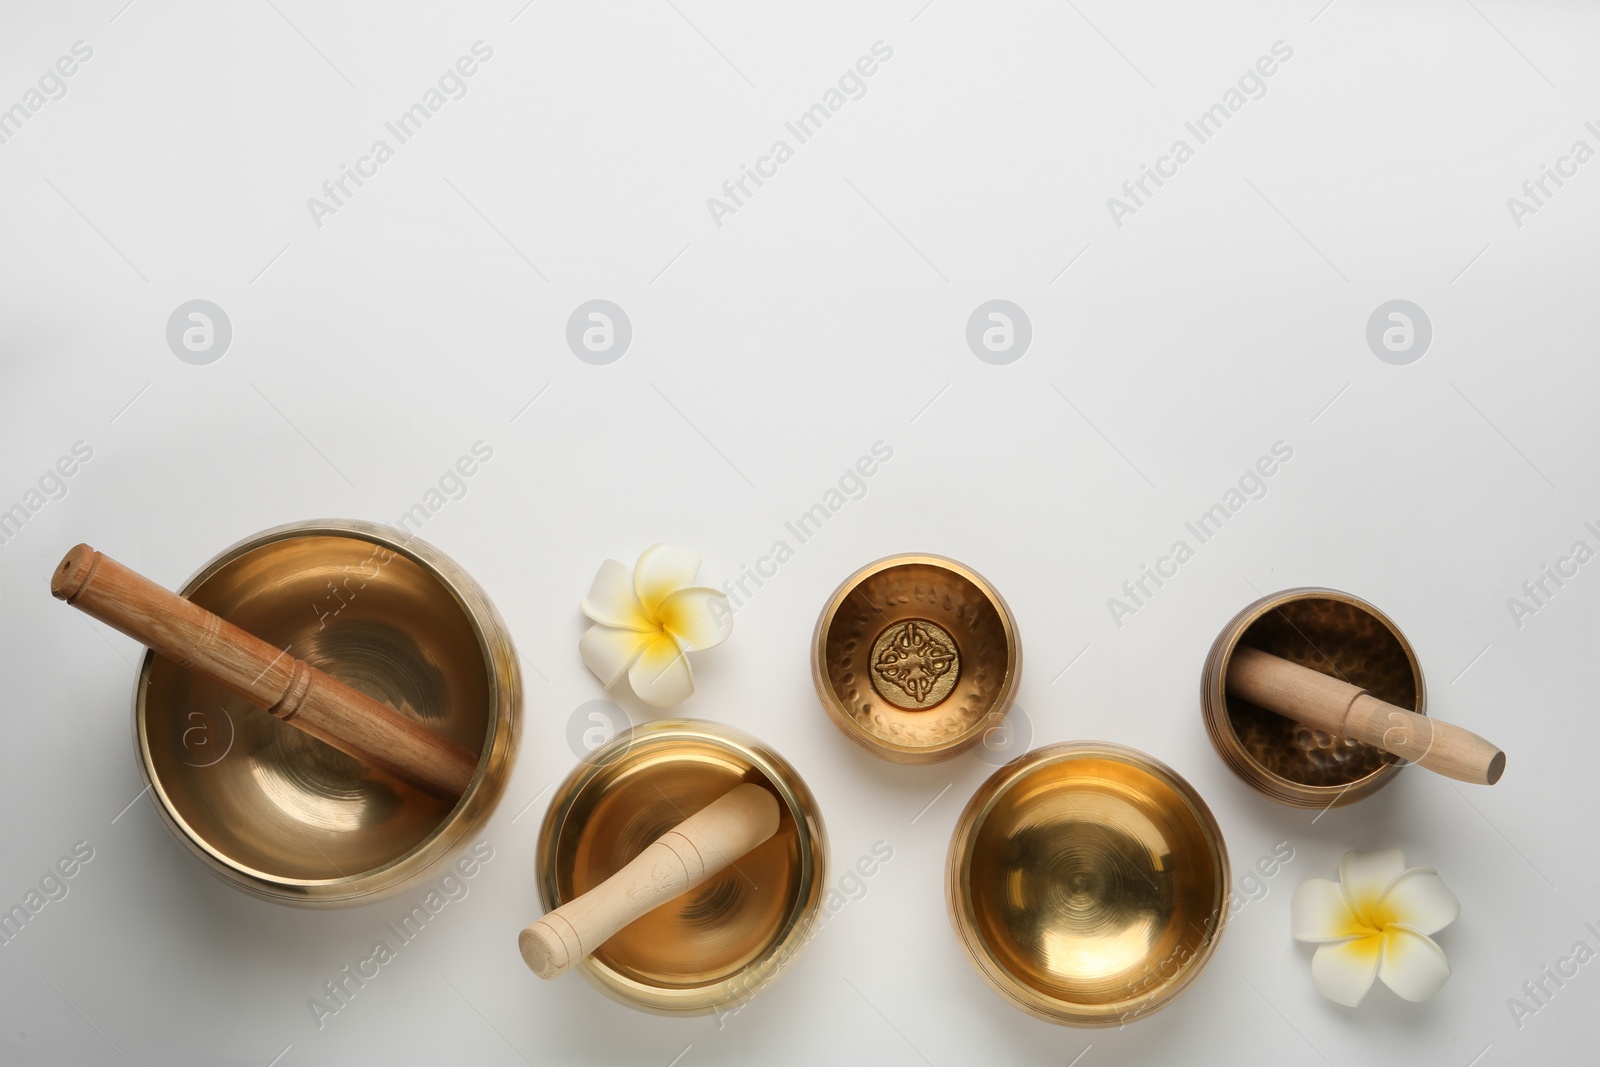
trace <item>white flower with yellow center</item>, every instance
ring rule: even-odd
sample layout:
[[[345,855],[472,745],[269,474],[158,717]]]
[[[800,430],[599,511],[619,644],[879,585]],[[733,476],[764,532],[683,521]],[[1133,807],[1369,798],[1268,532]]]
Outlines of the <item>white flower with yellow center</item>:
[[[1312,961],[1312,977],[1318,990],[1336,1003],[1352,1007],[1359,1004],[1377,977],[1402,998],[1415,1002],[1427,1000],[1443,986],[1452,973],[1443,951],[1430,936],[1459,917],[1459,901],[1431,867],[1406,867],[1401,849],[1386,849],[1370,853],[1346,852],[1341,861],[1339,883],[1311,878],[1297,886],[1291,902],[1291,929],[1295,940],[1319,944]]]
[[[698,552],[659,543],[642,553],[632,571],[617,560],[604,560],[580,609],[595,623],[580,639],[580,653],[584,663],[608,689],[626,673],[631,688],[642,700],[656,707],[670,707],[686,699],[694,689],[687,653],[713,647],[728,638],[732,628],[732,612],[726,595],[718,590],[693,585],[701,563]]]

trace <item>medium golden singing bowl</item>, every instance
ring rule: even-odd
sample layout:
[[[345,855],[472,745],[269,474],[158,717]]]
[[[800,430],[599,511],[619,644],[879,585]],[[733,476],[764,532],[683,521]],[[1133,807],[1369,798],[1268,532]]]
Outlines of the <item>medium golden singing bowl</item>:
[[[1374,793],[1396,776],[1405,764],[1399,757],[1357,741],[1336,737],[1227,695],[1225,681],[1233,650],[1243,644],[1345,680],[1396,706],[1426,715],[1423,673],[1412,647],[1395,624],[1377,608],[1355,596],[1330,589],[1296,588],[1262,597],[1239,612],[1217,637],[1206,659],[1201,680],[1201,704],[1209,737],[1226,764],[1246,783],[1276,801],[1296,807],[1322,809],[1347,805]]]
[[[466,793],[454,803],[429,795],[330,747],[152,652],[145,655],[139,674],[134,707],[135,742],[143,775],[165,823],[190,850],[228,883],[274,902],[312,907],[350,905],[380,898],[419,881],[484,825],[507,780],[519,729],[521,694],[516,652],[502,622],[478,584],[438,550],[388,527],[358,521],[326,520],[278,527],[233,546],[207,565],[180,592],[214,613],[399,710],[482,757]]]
[[[541,828],[537,856],[540,899],[547,912],[602,883],[667,831],[744,781],[769,787],[779,800],[780,820],[776,833],[719,874],[625,927],[576,967],[594,986],[627,1005],[661,1014],[702,1014],[751,998],[787,968],[815,932],[826,872],[826,839],[814,797],[791,765],[759,742],[734,728],[706,721],[666,720],[635,726],[594,751],[574,769],[552,799]]]
[[[927,764],[951,758],[979,743],[988,731],[998,726],[1011,706],[1020,679],[1021,648],[1011,610],[991,584],[966,566],[940,556],[911,554],[884,558],[852,574],[831,596],[818,619],[812,642],[812,675],[823,707],[846,736],[876,755],[901,764]]]
[[[1141,752],[1109,742],[1082,742],[1051,745],[1019,757],[990,777],[969,801],[954,831],[947,863],[947,903],[958,938],[981,977],[1016,1006],[1047,1021],[1082,1027],[1112,1026],[1143,1017],[1170,1002],[1197,977],[1213,953],[1227,916],[1229,864],[1222,835],[1206,804],[1176,772]]]

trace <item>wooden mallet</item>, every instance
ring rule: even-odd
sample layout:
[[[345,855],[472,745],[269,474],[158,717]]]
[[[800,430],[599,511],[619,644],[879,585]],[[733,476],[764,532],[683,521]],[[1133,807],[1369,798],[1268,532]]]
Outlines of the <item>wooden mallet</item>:
[[[1231,654],[1226,675],[1226,692],[1260,707],[1332,734],[1368,744],[1445,776],[1474,784],[1494,785],[1503,773],[1506,760],[1504,752],[1482,737],[1463,728],[1389,704],[1354,685],[1255,648],[1240,645]]]
[[[378,701],[127,568],[82,543],[69,551],[52,574],[51,594],[143,644],[179,665],[214,681],[250,703],[339,750],[449,800],[461,796],[473,778],[478,757]]]
[[[747,783],[737,786],[660,837],[610,878],[522,929],[517,942],[525,963],[541,978],[553,979],[593,952],[624,927],[653,910],[702,884],[775,834],[781,813],[773,793],[759,785]]]

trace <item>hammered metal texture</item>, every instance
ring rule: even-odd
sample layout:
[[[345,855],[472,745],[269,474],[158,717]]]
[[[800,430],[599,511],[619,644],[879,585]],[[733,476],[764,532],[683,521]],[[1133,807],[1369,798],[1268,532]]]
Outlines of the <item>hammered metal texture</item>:
[[[930,556],[904,556],[872,564],[847,580],[823,611],[813,647],[813,673],[823,705],[845,734],[873,753],[898,762],[919,763],[948,758],[980,742],[985,731],[997,725],[1011,705],[1020,668],[1020,649],[1008,608],[980,576],[953,562]],[[908,621],[931,622],[937,629],[937,640],[954,645],[951,668],[941,675],[924,705],[902,693],[888,700],[883,693],[892,683],[874,675],[874,659]]]
[[[1220,754],[1245,781],[1283,803],[1316,808],[1353,803],[1384,785],[1405,764],[1399,758],[1374,747],[1317,730],[1223,693],[1227,659],[1238,645],[1254,647],[1356,685],[1397,706],[1425,713],[1421,672],[1404,637],[1377,609],[1356,597],[1331,590],[1292,590],[1262,598],[1236,616],[1214,643],[1202,682],[1202,702],[1209,730]]]
[[[1366,689],[1378,698],[1407,709],[1415,708],[1416,692],[1409,662],[1395,636],[1369,614],[1350,604],[1326,600],[1297,600],[1270,611],[1244,632],[1240,642]],[[1280,776],[1310,785],[1344,786],[1400,759],[1396,756],[1360,742],[1336,737],[1259,708],[1242,700],[1229,698],[1229,718],[1241,745],[1253,760]]]

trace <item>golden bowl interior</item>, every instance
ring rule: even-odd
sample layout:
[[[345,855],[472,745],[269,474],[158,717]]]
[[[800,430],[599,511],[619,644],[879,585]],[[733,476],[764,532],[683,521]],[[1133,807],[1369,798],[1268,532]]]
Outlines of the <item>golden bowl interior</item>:
[[[1422,672],[1413,652],[1394,624],[1371,605],[1355,597],[1332,590],[1292,590],[1262,598],[1242,611],[1218,639],[1208,667],[1204,700],[1212,704],[1208,725],[1225,759],[1249,783],[1281,801],[1304,807],[1342,806],[1370,794],[1393,777],[1404,763],[1399,757],[1360,742],[1330,735],[1226,694],[1223,682],[1233,649],[1241,645],[1257,648],[1351,683],[1396,706],[1426,714]]]
[[[927,763],[949,758],[975,745],[1009,710],[1020,675],[1020,648],[1009,608],[985,579],[956,562],[933,556],[899,556],[873,564],[851,576],[833,595],[819,620],[813,653],[813,675],[819,695],[831,718],[847,736],[875,754],[901,763]]]
[[[663,834],[740,783],[753,782],[773,790],[780,802],[780,823],[776,834],[703,884],[623,928],[579,967],[592,982],[623,1002],[658,1012],[702,1012],[750,993],[785,965],[807,935],[821,899],[826,849],[814,799],[789,765],[736,730],[705,722],[663,721],[634,728],[596,751],[574,773],[553,800],[541,832],[539,854],[541,897],[550,910],[603,882]]]
[[[948,881],[951,916],[966,952],[986,980],[1020,1007],[1050,1021],[1082,1026],[1118,1025],[1149,1013],[1169,1002],[1197,975],[1213,951],[1226,915],[1229,874],[1225,844],[1209,810],[1186,782],[1165,766],[1131,749],[1105,743],[1051,745],[1020,758],[991,777],[968,804],[952,841]]]
[[[337,903],[397,888],[452,816],[480,814],[491,805],[500,783],[485,783],[484,763],[462,800],[451,802],[429,795],[328,746],[166,659],[149,654],[144,662],[135,719],[138,745],[158,801],[179,836],[226,878],[261,895],[300,904]],[[213,612],[408,715],[471,751],[484,752],[498,732],[501,741],[496,773],[502,778],[510,756],[504,708],[519,699],[509,644],[492,656],[481,607],[468,606],[439,572],[373,528],[370,538],[351,531],[265,535],[252,547],[222,557],[183,592]]]

